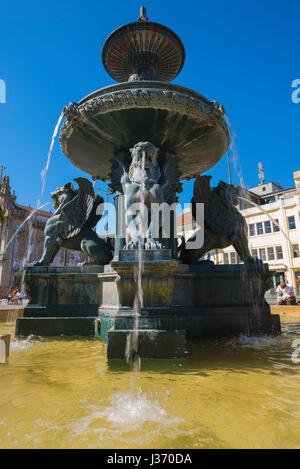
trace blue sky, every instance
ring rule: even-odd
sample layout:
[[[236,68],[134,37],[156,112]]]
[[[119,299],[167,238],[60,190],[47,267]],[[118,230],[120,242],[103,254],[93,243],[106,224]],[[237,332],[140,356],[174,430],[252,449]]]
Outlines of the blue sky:
[[[197,91],[210,99],[215,99],[224,105],[235,130],[237,147],[246,187],[258,185],[257,166],[259,160],[263,162],[267,181],[277,181],[287,188],[293,184],[292,172],[299,169],[300,104],[291,103],[292,81],[300,77],[299,32],[300,4],[298,0],[283,2],[264,0],[248,2],[216,0],[212,2],[180,1],[151,1],[145,2],[149,19],[171,27],[181,38],[186,48],[186,64],[174,82]],[[141,1],[123,1],[115,0],[110,2],[65,0],[46,2],[28,0],[2,3],[0,15],[0,79],[5,80],[7,88],[7,104],[0,104],[0,163],[6,166],[19,203],[35,205],[40,191],[40,172],[45,165],[51,135],[62,108],[71,101],[78,101],[84,96],[95,90],[114,83],[102,66],[101,57],[102,45],[111,31],[138,18]],[[47,201],[51,190],[83,173],[73,166],[61,151],[57,139],[47,178],[43,201]],[[227,180],[226,156],[208,173],[213,175],[213,186],[221,179]],[[180,202],[189,202],[192,189],[191,183],[185,183]],[[234,175],[233,182],[238,182]]]

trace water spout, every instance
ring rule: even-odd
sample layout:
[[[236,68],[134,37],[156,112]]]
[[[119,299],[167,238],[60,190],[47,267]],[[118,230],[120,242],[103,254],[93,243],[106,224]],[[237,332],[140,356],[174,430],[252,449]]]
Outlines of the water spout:
[[[56,137],[62,121],[64,117],[64,111],[62,111],[59,117],[56,125],[53,132],[45,166],[41,172],[41,190],[36,204],[35,213],[39,210],[40,204],[41,199],[43,195],[45,187],[46,177],[49,167],[52,153]],[[24,291],[24,285],[25,271],[28,264],[29,264],[32,252],[33,225],[33,218],[31,216],[29,226],[29,233],[28,240],[27,251],[23,259],[23,268],[21,284],[21,290]]]
[[[225,112],[224,114],[224,118],[227,124],[230,136],[230,147],[232,154],[232,160],[235,174],[239,182],[239,183],[243,190],[245,190],[244,178],[243,175],[242,167],[239,154],[237,149],[236,140],[236,134],[231,122],[227,114]]]
[[[56,125],[52,136],[50,145],[47,157],[46,165],[45,166],[41,173],[41,181],[42,183],[41,190],[37,204],[37,206],[39,206],[41,197],[42,197],[45,187],[46,177],[49,167],[51,159],[52,152],[57,134],[61,123],[64,116],[64,112],[62,111],[60,115]]]

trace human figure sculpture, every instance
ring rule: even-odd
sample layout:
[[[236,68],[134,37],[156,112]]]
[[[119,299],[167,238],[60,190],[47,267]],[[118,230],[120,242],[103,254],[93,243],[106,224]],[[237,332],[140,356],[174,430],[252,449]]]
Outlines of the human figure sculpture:
[[[118,160],[122,170],[121,182],[123,193],[125,197],[125,205],[127,232],[126,235],[127,243],[124,249],[137,249],[141,247],[146,250],[161,249],[164,247],[161,242],[157,232],[161,226],[162,219],[159,215],[159,226],[155,228],[153,214],[152,212],[153,204],[171,203],[176,200],[176,191],[181,191],[181,184],[179,183],[178,170],[172,155],[167,155],[161,169],[157,160],[159,149],[149,142],[138,142],[130,151],[132,160],[129,169],[122,160]],[[142,233],[141,228],[142,219],[146,228]],[[144,206],[146,211],[146,215],[142,213]]]

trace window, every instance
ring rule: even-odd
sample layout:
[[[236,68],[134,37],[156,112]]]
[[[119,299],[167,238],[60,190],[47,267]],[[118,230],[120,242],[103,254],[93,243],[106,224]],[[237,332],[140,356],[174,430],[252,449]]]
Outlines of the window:
[[[292,247],[292,254],[294,258],[300,257],[299,246],[298,244],[293,244]]]
[[[289,216],[287,220],[288,220],[288,226],[289,230],[295,229],[296,227],[295,221],[295,217],[293,216]]]
[[[258,250],[256,249],[254,249],[251,251],[252,253],[253,258],[258,259]]]
[[[261,248],[263,249],[259,249],[259,256],[262,261],[266,261],[266,252],[265,248]]]
[[[263,225],[261,222],[256,224],[257,229],[257,233],[258,235],[262,235],[263,233]]]
[[[278,219],[275,219],[276,224],[277,223],[276,225],[274,222],[273,225],[273,232],[279,232],[280,230],[279,226],[277,224],[278,224]]]
[[[283,259],[283,255],[282,246],[276,246],[276,256],[277,260]]]
[[[264,224],[265,233],[268,234],[266,233],[271,233],[272,231],[271,226],[271,222],[269,221],[265,221]]]
[[[254,224],[250,224],[249,227],[249,235],[251,236],[255,236],[255,226]]]
[[[268,249],[267,247],[267,252],[269,262],[270,261],[275,260],[275,256],[274,249],[273,247],[269,247]]]
[[[229,253],[224,253],[224,264],[229,264],[230,263],[229,260]]]
[[[237,259],[236,254],[235,252],[231,252],[230,254],[231,264],[235,264],[237,263]]]

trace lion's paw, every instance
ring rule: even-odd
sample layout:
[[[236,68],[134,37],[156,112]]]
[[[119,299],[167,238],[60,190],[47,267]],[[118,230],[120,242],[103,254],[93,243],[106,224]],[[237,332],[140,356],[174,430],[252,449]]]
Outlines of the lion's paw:
[[[145,244],[145,248],[146,250],[150,250],[163,249],[163,248],[162,244],[158,241],[157,240],[149,239]]]
[[[123,248],[126,250],[136,250],[140,248],[143,248],[143,243],[140,241],[131,241]]]

